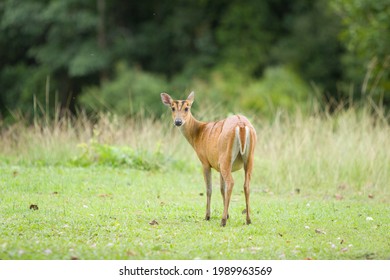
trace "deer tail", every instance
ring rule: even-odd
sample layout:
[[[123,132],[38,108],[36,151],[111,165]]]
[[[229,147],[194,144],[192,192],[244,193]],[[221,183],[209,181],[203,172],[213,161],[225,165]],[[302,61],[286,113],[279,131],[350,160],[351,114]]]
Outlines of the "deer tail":
[[[238,140],[239,146],[239,150],[241,155],[243,155],[246,151],[248,145],[250,133],[250,128],[247,126],[237,126],[236,129],[236,136]]]

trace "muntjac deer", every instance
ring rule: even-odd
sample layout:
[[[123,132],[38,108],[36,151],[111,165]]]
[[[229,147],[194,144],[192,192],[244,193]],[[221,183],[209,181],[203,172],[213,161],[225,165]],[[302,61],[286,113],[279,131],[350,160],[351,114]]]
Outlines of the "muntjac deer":
[[[220,187],[223,200],[224,208],[221,222],[221,226],[225,226],[228,218],[228,210],[232,192],[234,181],[231,173],[244,167],[245,174],[244,189],[246,205],[246,224],[251,224],[249,199],[250,191],[249,187],[253,165],[256,140],[256,133],[254,128],[246,117],[239,115],[231,116],[223,120],[215,122],[201,122],[195,119],[191,113],[191,107],[194,101],[194,92],[191,92],[186,100],[174,100],[166,93],[161,93],[162,102],[171,109],[174,125],[180,128],[181,132],[194,149],[203,167],[203,174],[207,189],[206,220],[210,220],[210,205],[212,190],[211,167],[220,173]]]

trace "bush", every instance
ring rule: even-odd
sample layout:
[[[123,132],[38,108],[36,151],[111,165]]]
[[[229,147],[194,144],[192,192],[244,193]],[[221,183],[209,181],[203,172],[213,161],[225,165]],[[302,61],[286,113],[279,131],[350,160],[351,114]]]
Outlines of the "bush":
[[[89,144],[83,143],[78,146],[82,149],[81,155],[73,159],[71,163],[77,166],[106,165],[114,167],[125,166],[133,169],[146,170],[148,171],[153,170],[158,170],[165,164],[165,160],[160,152],[151,153],[143,150],[136,151],[128,147],[119,147],[106,144],[101,144],[92,140]]]
[[[114,79],[105,83],[100,87],[95,86],[85,89],[79,100],[81,105],[87,109],[98,112],[103,111],[109,111],[116,114],[123,115],[132,115],[146,111],[150,114],[158,116],[164,111],[159,98],[159,93],[163,91],[168,91],[169,86],[166,80],[159,76],[141,71],[134,68],[130,68],[123,63],[117,64],[116,73]]]
[[[240,70],[229,63],[214,69],[209,76],[201,78],[197,77],[185,77],[177,76],[170,82],[161,77],[119,64],[117,68],[117,76],[111,81],[106,83],[102,86],[89,88],[81,97],[80,101],[84,107],[99,111],[106,110],[121,115],[132,115],[145,112],[150,116],[159,116],[167,110],[161,103],[159,93],[166,91],[175,98],[180,99],[185,98],[192,89],[202,97],[195,103],[207,111],[223,106],[225,115],[228,110],[233,112],[250,110],[260,114],[271,115],[278,107],[291,112],[298,106],[305,107],[310,99],[311,89],[296,72],[285,66],[270,67],[266,69],[262,78],[257,80],[244,75]]]
[[[271,67],[266,69],[263,78],[248,85],[248,86],[240,99],[243,108],[249,109],[262,112],[266,114],[274,113],[275,110],[282,107],[284,110],[291,111],[295,110],[298,105],[301,109],[307,107],[311,91],[308,85],[297,74],[287,67],[281,66],[276,67]]]
[[[279,108],[290,112],[294,111],[297,106],[303,110],[310,105],[312,91],[309,86],[299,75],[289,68],[285,66],[280,66],[270,67],[266,69],[262,78],[258,79],[248,78],[235,68],[228,65],[226,67],[218,69],[212,73],[209,80],[193,81],[193,88],[205,95],[213,104],[222,105],[226,114],[226,110],[235,112],[244,111],[252,111],[257,114],[271,115]]]
[[[4,92],[1,93],[0,102],[6,111],[6,113],[13,112],[17,110],[24,114],[22,115],[31,114],[33,110],[33,99],[35,95],[38,102],[45,105],[45,88],[49,73],[44,67],[40,67],[28,66],[24,64],[16,64],[18,65],[5,66],[0,74],[0,88],[4,88]]]

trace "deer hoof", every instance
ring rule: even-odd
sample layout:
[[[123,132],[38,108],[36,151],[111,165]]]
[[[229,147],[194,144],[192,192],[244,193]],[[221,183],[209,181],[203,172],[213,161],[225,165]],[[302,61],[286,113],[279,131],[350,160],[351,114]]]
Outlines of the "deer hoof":
[[[210,215],[206,215],[205,218],[206,221],[209,221],[210,219]]]
[[[221,222],[221,227],[225,227],[226,225],[226,219],[222,219]]]
[[[251,219],[247,219],[246,222],[247,225],[250,225],[251,223]]]

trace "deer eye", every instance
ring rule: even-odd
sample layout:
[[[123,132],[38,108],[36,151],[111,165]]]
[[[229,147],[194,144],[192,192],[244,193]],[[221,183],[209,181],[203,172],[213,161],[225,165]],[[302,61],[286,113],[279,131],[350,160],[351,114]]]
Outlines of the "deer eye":
[[[175,107],[174,107],[171,108],[173,113],[175,111]]]
[[[187,112],[189,111],[189,107],[187,107],[184,109],[186,113]]]

